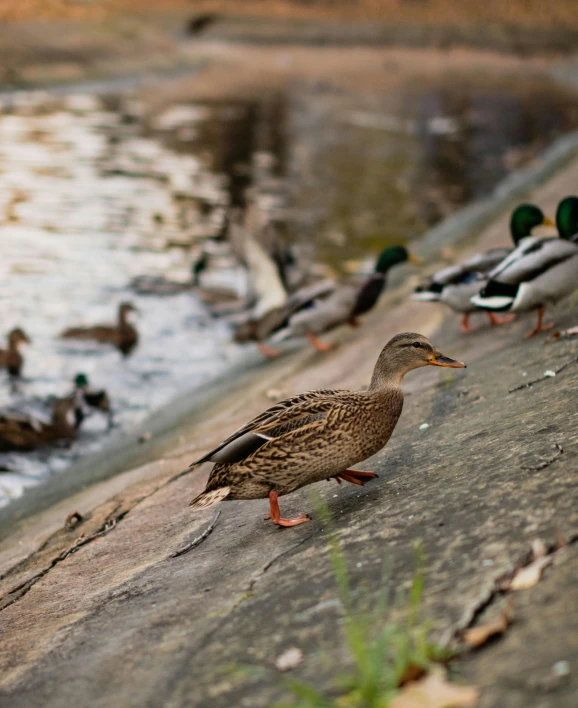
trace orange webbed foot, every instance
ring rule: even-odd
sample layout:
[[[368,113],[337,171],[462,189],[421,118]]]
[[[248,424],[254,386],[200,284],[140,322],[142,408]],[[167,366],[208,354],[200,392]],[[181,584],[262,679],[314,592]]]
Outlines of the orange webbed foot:
[[[499,316],[494,313],[495,312],[489,311],[485,311],[492,326],[497,326],[509,323],[516,319],[516,315],[514,314]]]
[[[544,332],[548,331],[554,327],[556,323],[551,322],[544,324],[543,320],[545,312],[545,308],[538,308],[538,318],[536,326],[529,332],[525,336],[526,339],[528,339],[540,332]]]
[[[378,477],[377,473],[355,470],[345,470],[334,477],[340,484],[342,480],[362,486],[370,480]]]
[[[307,514],[301,514],[297,517],[291,518],[282,518],[280,514],[280,510],[278,502],[278,494],[274,491],[269,492],[270,510],[270,514],[264,520],[270,520],[275,524],[281,527],[293,527],[307,522],[311,520],[311,517]]]
[[[335,346],[331,343],[326,343],[317,338],[312,332],[308,332],[307,335],[308,338],[311,343],[318,352],[327,352],[331,350]]]
[[[273,348],[268,345],[264,342],[258,341],[257,346],[262,355],[268,358],[273,358],[279,355],[280,351]]]

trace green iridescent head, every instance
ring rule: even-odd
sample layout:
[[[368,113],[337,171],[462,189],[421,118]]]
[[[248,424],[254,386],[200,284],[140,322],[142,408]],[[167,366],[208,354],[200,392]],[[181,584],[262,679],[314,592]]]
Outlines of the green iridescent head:
[[[87,376],[83,373],[79,373],[75,376],[74,381],[74,383],[77,388],[84,388],[88,387],[89,384]]]
[[[565,198],[559,203],[556,214],[556,224],[560,238],[570,240],[574,236],[578,234],[578,197],[574,196],[570,196]]]
[[[377,260],[375,267],[375,272],[384,274],[392,267],[404,262],[414,260],[410,255],[406,248],[402,246],[393,246],[387,248],[382,251]]]
[[[533,229],[540,225],[548,225],[553,226],[554,222],[545,216],[540,208],[532,204],[520,204],[512,213],[510,223],[510,231],[513,242],[516,244],[522,239],[531,235]]]

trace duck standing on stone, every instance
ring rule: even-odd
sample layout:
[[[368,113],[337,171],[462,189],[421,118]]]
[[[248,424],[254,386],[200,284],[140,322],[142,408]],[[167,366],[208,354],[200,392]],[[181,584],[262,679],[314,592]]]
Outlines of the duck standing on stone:
[[[15,377],[20,377],[21,372],[24,362],[24,358],[20,351],[20,345],[30,343],[30,340],[24,331],[20,328],[13,328],[8,335],[8,345],[7,349],[0,349],[0,368],[6,368],[10,376]]]
[[[560,202],[557,209],[556,220],[559,237],[541,238],[532,237],[523,240],[517,248],[489,273],[489,280],[479,293],[472,298],[473,303],[477,308],[501,312],[520,312],[537,311],[537,324],[526,336],[528,338],[553,327],[554,323],[544,324],[543,320],[546,306],[556,303],[578,289],[578,243],[572,240],[578,238],[578,197],[570,196]]]
[[[387,274],[390,269],[407,261],[415,263],[421,263],[402,246],[394,246],[384,249],[377,260],[374,272],[360,281],[355,279],[336,283],[335,289],[324,299],[313,301],[310,306],[298,312],[290,317],[286,328],[282,330],[274,337],[274,341],[280,341],[289,337],[300,336],[307,336],[312,345],[320,352],[331,350],[332,345],[319,340],[316,335],[330,331],[341,325],[347,324],[354,328],[360,325],[360,317],[374,308],[386,286]]]
[[[277,332],[272,341],[282,341],[288,338],[299,336],[306,336],[317,351],[325,352],[333,346],[319,340],[317,335],[332,330],[341,325],[348,324],[353,327],[360,326],[359,318],[371,310],[377,303],[385,287],[388,271],[395,266],[408,261],[416,263],[421,262],[409,253],[404,246],[393,246],[385,249],[378,257],[373,274],[360,278],[354,278],[343,281],[327,281],[307,286],[290,296],[284,305],[267,312],[261,318],[249,321],[236,329],[235,338],[236,342],[256,341],[263,354],[272,357],[279,352],[262,341]]]
[[[429,365],[454,368],[465,368],[465,364],[447,357],[440,353],[425,336],[413,332],[395,335],[385,346],[378,357],[369,387],[366,391],[328,390],[311,391],[279,402],[239,429],[218,446],[191,465],[195,466],[208,461],[215,463],[204,491],[189,504],[194,507],[207,507],[223,499],[235,500],[268,498],[270,507],[269,519],[275,524],[286,527],[302,524],[310,519],[304,513],[295,518],[281,518],[278,497],[292,492],[304,486],[330,478],[361,485],[375,477],[376,473],[354,470],[350,467],[374,455],[386,445],[402,412],[403,401],[402,380],[408,371]]]
[[[61,338],[74,339],[92,340],[113,345],[125,356],[129,355],[138,343],[138,333],[134,325],[130,323],[128,317],[129,313],[137,311],[133,304],[128,302],[122,302],[118,308],[118,319],[116,325],[97,325],[90,327],[75,327],[65,330],[60,336]]]
[[[443,269],[434,274],[428,282],[419,286],[412,297],[417,300],[431,302],[441,302],[462,315],[461,330],[466,333],[472,331],[469,321],[471,313],[480,309],[470,300],[486,285],[489,273],[512,252],[513,248],[494,248],[474,256],[460,263]],[[521,204],[513,211],[510,221],[510,234],[515,247],[532,234],[533,229],[541,225],[555,226],[554,222],[544,215],[540,208],[532,204]],[[513,319],[514,315],[500,317],[490,310],[485,310],[491,325],[505,324]]]

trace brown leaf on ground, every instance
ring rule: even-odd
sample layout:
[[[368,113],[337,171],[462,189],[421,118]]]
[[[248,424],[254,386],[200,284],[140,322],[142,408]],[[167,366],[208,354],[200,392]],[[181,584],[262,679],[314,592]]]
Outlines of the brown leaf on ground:
[[[512,623],[513,617],[512,604],[508,604],[498,618],[487,622],[479,626],[468,629],[463,632],[461,636],[462,640],[471,648],[476,648],[485,644],[488,640],[504,633]]]
[[[302,650],[296,647],[292,647],[283,652],[275,661],[276,668],[280,671],[288,671],[295,668],[302,663],[304,657]]]
[[[390,708],[472,708],[478,703],[479,691],[476,687],[453,684],[447,681],[445,669],[435,666],[424,678],[406,685],[390,703]]]
[[[552,555],[547,555],[547,548],[544,542],[537,538],[531,545],[533,559],[531,563],[517,570],[510,582],[505,585],[504,591],[514,591],[528,589],[534,587],[540,579],[543,571],[546,567],[552,563],[553,559]]]

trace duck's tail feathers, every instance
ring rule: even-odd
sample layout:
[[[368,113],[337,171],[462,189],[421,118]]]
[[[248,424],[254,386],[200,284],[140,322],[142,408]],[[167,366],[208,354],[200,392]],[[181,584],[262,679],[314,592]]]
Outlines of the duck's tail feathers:
[[[197,508],[203,508],[211,506],[214,504],[219,502],[228,497],[231,491],[231,487],[227,486],[221,488],[202,493],[193,499],[189,504],[190,507]]]

